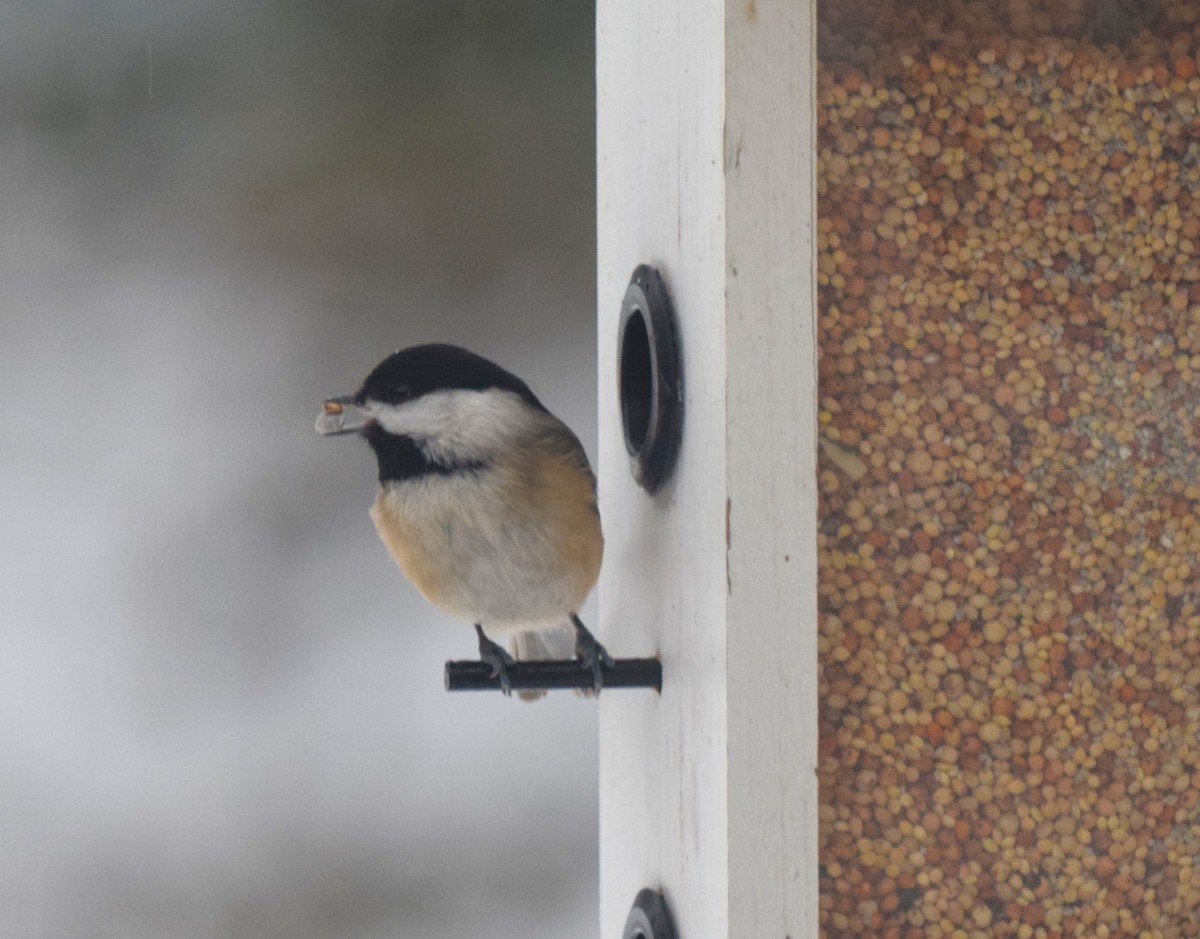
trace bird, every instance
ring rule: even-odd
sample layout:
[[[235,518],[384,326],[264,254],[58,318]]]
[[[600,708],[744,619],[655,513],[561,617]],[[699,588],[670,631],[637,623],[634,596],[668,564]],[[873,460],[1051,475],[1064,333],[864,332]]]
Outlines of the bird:
[[[315,429],[323,436],[360,435],[371,448],[378,464],[378,486],[370,514],[380,539],[402,572],[428,601],[451,616],[474,624],[481,659],[506,695],[511,694],[511,668],[517,660],[566,658],[571,647],[581,668],[590,669],[595,693],[603,686],[603,669],[613,667],[613,659],[579,619],[578,610],[598,580],[604,545],[594,474],[578,437],[543,405],[524,381],[492,361],[456,345],[433,343],[409,347],[389,355],[371,371],[355,394],[324,399]],[[510,638],[511,652],[489,637],[488,632]]]

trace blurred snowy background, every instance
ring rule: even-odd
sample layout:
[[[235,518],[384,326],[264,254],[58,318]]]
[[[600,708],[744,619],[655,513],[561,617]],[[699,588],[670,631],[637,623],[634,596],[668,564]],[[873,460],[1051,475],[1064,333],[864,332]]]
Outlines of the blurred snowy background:
[[[593,18],[591,4],[469,0],[328,3],[249,0],[0,2],[0,786],[0,937],[162,939],[596,937],[596,708],[567,694],[529,705],[496,697],[444,694],[443,660],[474,656],[474,634],[426,605],[393,568],[368,521],[375,467],[364,443],[318,439],[312,429],[321,397],[350,390],[382,355],[410,343],[441,339],[468,345],[518,372],[594,451]]]

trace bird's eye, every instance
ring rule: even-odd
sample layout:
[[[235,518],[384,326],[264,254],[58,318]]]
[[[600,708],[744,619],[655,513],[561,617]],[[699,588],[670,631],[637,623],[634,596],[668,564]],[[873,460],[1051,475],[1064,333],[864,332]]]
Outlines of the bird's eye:
[[[399,384],[391,387],[388,393],[388,398],[391,403],[398,404],[407,401],[411,396],[411,389],[407,386]]]

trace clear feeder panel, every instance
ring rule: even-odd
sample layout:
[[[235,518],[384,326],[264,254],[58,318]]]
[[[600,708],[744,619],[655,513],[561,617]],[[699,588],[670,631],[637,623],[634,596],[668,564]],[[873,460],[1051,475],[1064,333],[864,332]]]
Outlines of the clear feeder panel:
[[[1191,939],[1200,934],[1200,355],[1200,6],[1189,0],[913,3],[896,0],[826,0],[819,6],[819,191],[821,823],[821,926],[824,939],[1152,937]]]

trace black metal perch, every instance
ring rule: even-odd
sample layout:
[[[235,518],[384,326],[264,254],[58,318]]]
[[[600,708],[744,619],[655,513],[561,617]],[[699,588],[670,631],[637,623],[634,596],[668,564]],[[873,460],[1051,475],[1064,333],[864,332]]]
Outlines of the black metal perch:
[[[590,669],[581,668],[577,659],[565,660],[517,662],[507,668],[512,690],[589,689],[593,688],[593,675]],[[662,676],[661,662],[655,658],[618,659],[612,668],[602,669],[603,690],[619,688],[652,688],[661,692]],[[492,668],[488,663],[477,661],[448,661],[445,666],[445,686],[447,691],[501,690],[499,677],[492,677]]]

